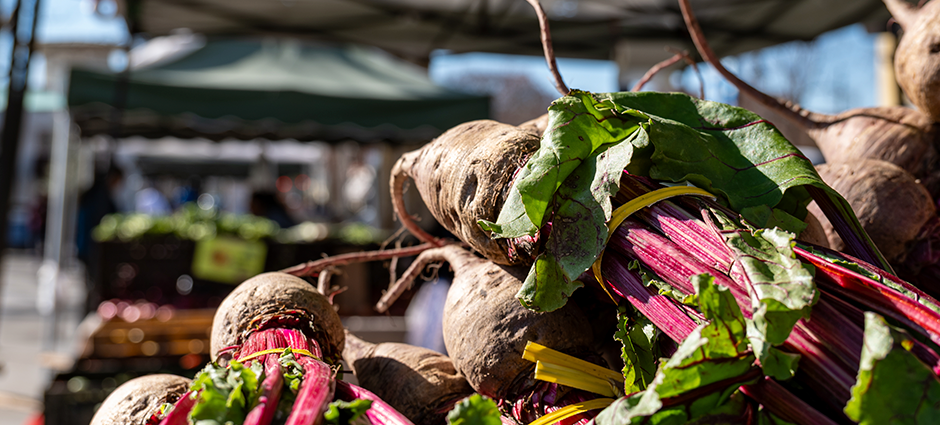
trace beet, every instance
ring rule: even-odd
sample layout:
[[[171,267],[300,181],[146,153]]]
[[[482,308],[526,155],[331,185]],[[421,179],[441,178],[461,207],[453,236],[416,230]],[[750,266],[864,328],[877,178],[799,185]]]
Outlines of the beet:
[[[849,203],[859,218],[860,222],[875,244],[888,260],[895,264],[902,262],[927,221],[935,215],[935,207],[931,197],[925,188],[916,181],[912,175],[900,167],[883,161],[871,160],[863,160],[850,163],[828,163],[816,167],[824,181],[841,194]],[[823,219],[822,223],[832,249],[841,251],[845,246],[828,221]],[[815,209],[818,216],[823,217],[815,205],[811,205],[811,212]]]
[[[147,423],[164,403],[174,404],[181,396],[187,392],[191,384],[191,380],[185,377],[167,374],[155,374],[140,377],[127,381],[112,392],[99,407],[89,425],[104,425],[127,424],[143,425]]]
[[[399,343],[387,343],[373,344],[360,339],[347,331],[345,348],[343,352],[344,360],[352,369],[362,387],[373,392],[411,420],[416,424],[443,424],[447,414],[457,402],[473,393],[473,389],[462,375],[457,372],[452,362],[447,356],[425,348]]]
[[[223,300],[214,317],[210,342],[210,356],[213,361],[217,361],[220,351],[227,347],[242,345],[249,332],[253,331],[266,324],[271,325],[285,324],[300,329],[304,329],[308,336],[318,341],[325,359],[338,359],[343,350],[345,335],[341,321],[328,299],[322,295],[311,285],[302,279],[288,274],[275,272],[261,274],[247,280],[241,284]]]
[[[901,0],[883,0],[887,7],[904,31],[896,49],[894,61],[896,77],[899,85],[913,104],[933,121],[940,121],[940,1],[931,1],[918,9],[913,5]]]
[[[403,187],[408,178],[412,178],[424,202],[436,220],[445,228],[478,252],[500,264],[531,264],[537,247],[530,245],[510,245],[513,241],[505,239],[493,239],[477,224],[479,220],[495,221],[506,198],[516,172],[539,146],[538,120],[522,128],[487,120],[467,122],[454,127],[420,149],[402,155],[392,170],[391,189],[394,209],[404,226],[423,242],[431,242],[436,240],[418,227],[406,213],[402,197]]]

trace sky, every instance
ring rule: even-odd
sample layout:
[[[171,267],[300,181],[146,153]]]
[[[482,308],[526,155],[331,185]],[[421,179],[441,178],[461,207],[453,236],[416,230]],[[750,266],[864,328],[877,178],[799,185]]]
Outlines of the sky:
[[[112,45],[116,46],[127,41],[127,29],[123,20],[110,16],[104,16],[94,12],[94,2],[90,0],[41,0],[39,19],[37,23],[37,41],[43,43],[80,42]],[[4,30],[0,35],[0,75],[6,75],[9,67],[12,36]],[[44,59],[38,54],[30,65],[31,69],[29,83],[31,88],[41,88],[44,82]],[[15,0],[0,0],[0,11],[5,16],[9,16]],[[114,1],[104,0],[102,9],[114,9]]]
[[[724,59],[721,63],[744,80],[773,95],[784,95],[788,88],[801,87],[799,103],[811,110],[826,113],[833,113],[856,107],[875,106],[873,41],[875,37],[858,24],[823,34],[811,43],[795,42],[771,47]],[[452,80],[453,73],[518,73],[526,75],[546,94],[558,95],[543,57],[523,57],[483,53],[451,54],[440,52],[432,57],[429,73],[432,79],[442,82]],[[617,66],[610,61],[559,59],[559,70],[568,86],[596,92],[620,91]],[[709,65],[699,66],[705,83],[705,99],[732,104],[737,104],[737,90]],[[697,94],[700,86],[695,71],[688,67],[669,76],[674,89]],[[652,84],[645,89],[656,89]],[[795,85],[794,79],[801,82]]]
[[[479,74],[496,73],[519,73],[525,75],[545,93],[558,94],[553,78],[549,72],[543,56],[520,56],[485,53],[450,54],[445,52],[438,52],[432,56],[429,68],[429,76],[436,81],[446,81],[456,73],[475,73]],[[557,58],[559,72],[568,86],[595,92],[607,92],[618,91],[618,67],[611,61]]]
[[[796,86],[802,94],[799,101],[806,109],[823,113],[837,113],[851,108],[876,106],[874,43],[875,35],[869,33],[859,24],[824,33],[811,43],[791,42],[723,59],[722,64],[737,76],[771,95],[781,96]],[[735,104],[738,91],[710,65],[700,67],[705,84],[705,95],[706,99]],[[692,93],[698,93],[699,83],[694,70],[687,68],[671,76],[672,83]],[[793,80],[801,82],[794,85]]]

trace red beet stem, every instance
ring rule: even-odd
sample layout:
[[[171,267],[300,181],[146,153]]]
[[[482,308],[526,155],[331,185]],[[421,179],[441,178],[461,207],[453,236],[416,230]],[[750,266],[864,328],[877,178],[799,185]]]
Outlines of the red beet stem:
[[[771,378],[766,377],[756,383],[740,387],[743,393],[757,401],[777,416],[789,422],[808,425],[835,425],[836,423],[796,396]]]
[[[339,398],[346,401],[357,399],[371,400],[373,405],[364,413],[373,425],[413,425],[411,421],[373,393],[361,387],[342,381],[337,381],[336,392]]]
[[[335,388],[332,369],[326,364],[321,361],[309,358],[304,367],[305,374],[292,410],[285,425],[309,425],[319,423],[328,403],[332,401]]]
[[[283,378],[280,364],[276,355],[271,354],[264,356],[266,357],[264,370],[265,376],[261,384],[261,393],[257,405],[250,411],[245,420],[244,425],[266,425],[270,424],[276,412],[281,393],[283,386]]]

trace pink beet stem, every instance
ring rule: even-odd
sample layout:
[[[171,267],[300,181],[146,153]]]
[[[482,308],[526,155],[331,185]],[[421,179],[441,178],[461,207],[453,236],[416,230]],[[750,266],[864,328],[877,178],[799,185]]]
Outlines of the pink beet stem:
[[[776,415],[787,421],[801,424],[814,425],[835,425],[835,422],[824,415],[769,377],[765,377],[757,383],[740,387],[744,393],[757,401]]]
[[[626,299],[668,336],[679,344],[698,326],[695,322],[683,313],[681,308],[666,296],[658,294],[653,288],[644,287],[639,276],[634,272],[625,267],[628,261],[615,252],[608,252],[602,261],[603,277],[615,292]]]
[[[372,392],[358,386],[342,381],[337,381],[337,393],[340,399],[347,401],[351,401],[357,399],[372,400],[372,405],[365,413],[365,415],[373,425],[413,425],[411,421]]]
[[[316,341],[306,337],[301,330],[284,328],[270,328],[251,333],[237,354],[237,360],[258,352],[269,349],[284,348],[309,351],[315,358],[300,354],[295,355],[296,360],[304,369],[305,373],[292,410],[285,425],[310,425],[320,422],[327,405],[333,398],[335,383],[331,367],[320,360],[322,353]],[[283,378],[279,361],[280,353],[272,353],[253,359],[246,360],[247,365],[254,361],[265,361],[265,377],[261,384],[262,392],[258,403],[249,413],[245,420],[245,425],[266,425],[270,424],[276,411],[283,384]]]
[[[320,421],[328,403],[332,401],[335,387],[332,370],[326,363],[304,356],[300,358],[308,359],[303,363],[305,373],[292,410],[285,425],[311,425]]]
[[[281,393],[283,386],[283,378],[280,364],[278,360],[278,356],[274,354],[265,355],[265,366],[264,370],[265,376],[261,384],[261,393],[257,405],[250,411],[245,420],[244,425],[266,425],[270,424],[276,412]]]

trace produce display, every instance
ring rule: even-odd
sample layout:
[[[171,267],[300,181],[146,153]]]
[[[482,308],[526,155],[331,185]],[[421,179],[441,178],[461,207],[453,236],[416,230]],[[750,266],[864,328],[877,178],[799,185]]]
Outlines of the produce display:
[[[530,136],[497,123],[475,122],[454,128],[423,148],[401,157],[391,184],[394,197],[409,177],[439,222],[500,269],[516,276],[515,295],[520,304],[547,317],[576,302],[579,287],[618,305],[617,323],[606,336],[622,344],[618,363],[592,353],[574,338],[564,338],[557,349],[601,367],[622,371],[622,380],[569,363],[559,367],[523,348],[537,337],[499,320],[509,314],[493,312],[492,287],[467,289],[459,283],[467,261],[453,245],[423,252],[412,267],[419,270],[431,262],[448,261],[457,275],[445,313],[473,312],[445,318],[445,342],[455,365],[479,393],[495,398],[503,420],[516,423],[788,423],[932,423],[940,414],[936,402],[940,304],[926,293],[889,273],[912,245],[908,240],[885,246],[887,257],[875,246],[885,236],[914,238],[936,214],[929,190],[903,169],[876,156],[853,156],[850,163],[834,160],[822,172],[852,199],[848,202],[771,124],[747,111],[678,94],[648,93],[594,94],[573,90],[551,105],[539,147],[531,147]],[[858,116],[907,131],[911,126],[892,114],[918,116],[919,111],[897,109],[874,117],[870,110],[828,120],[834,132],[868,155],[870,142],[883,143],[882,152],[918,152],[897,147],[896,132],[857,121],[859,131],[849,132],[846,118]],[[813,199],[842,252],[802,242],[801,234],[813,220],[805,207]],[[519,367],[520,375],[505,376],[472,364],[494,356],[502,368],[514,363],[489,352],[506,350],[536,362],[535,372]],[[543,403],[538,383],[564,383],[534,417],[526,403]],[[377,307],[386,308],[417,273],[409,269]],[[399,218],[424,243],[440,245],[445,243],[420,232],[400,207]],[[914,229],[891,229],[884,218],[901,210]],[[902,165],[929,177],[934,162],[919,159]],[[918,139],[932,151],[933,123],[927,117]],[[483,348],[464,328],[476,320],[485,324],[473,330],[488,340]],[[585,339],[594,337],[591,325],[568,319]],[[493,270],[470,277],[479,286],[500,275]],[[860,199],[873,201],[884,192],[883,210],[852,202]],[[516,164],[525,157],[524,166],[496,167],[500,176],[487,175],[489,164]],[[494,382],[472,378],[476,368]],[[594,395],[564,401],[581,390]],[[503,350],[503,335],[514,344]],[[870,228],[878,238],[874,243],[865,230]],[[474,361],[461,367],[464,354]],[[487,303],[465,309],[462,303]],[[568,328],[555,324],[556,333]]]
[[[903,107],[856,110],[835,116],[814,114],[765,96],[723,69],[709,49],[686,0],[678,0],[697,47],[733,84],[807,128],[829,161],[818,169],[768,121],[744,109],[677,93],[638,92],[600,93],[566,89],[555,71],[562,97],[553,102],[546,115],[518,126],[483,120],[457,125],[423,147],[402,155],[392,170],[390,187],[395,214],[420,245],[329,257],[248,279],[223,301],[213,321],[209,365],[190,382],[181,378],[147,377],[128,382],[106,400],[93,423],[190,424],[598,424],[940,424],[940,303],[931,295],[940,292],[928,272],[913,284],[896,276],[895,269],[910,274],[912,261],[931,271],[924,253],[940,242],[935,202],[939,187],[934,116]],[[394,281],[375,308],[385,312],[429,265],[447,263],[455,275],[444,306],[443,329],[447,355],[403,344],[367,342],[344,330],[331,300],[342,290],[330,287],[329,278],[336,266],[417,255],[406,271]],[[435,219],[459,240],[430,236],[406,211],[402,195],[410,180]],[[902,27],[916,35],[939,0],[916,9],[886,0]],[[362,386],[342,381],[341,357]],[[543,23],[543,44],[550,45],[543,13],[532,0]],[[301,277],[318,277],[317,288]]]
[[[338,361],[344,348],[345,334],[339,318],[328,299],[303,280],[283,273],[265,273],[252,278],[238,286],[221,304],[213,321],[210,349],[211,362],[190,383],[188,379],[165,375],[146,376],[129,381],[116,389],[105,401],[92,421],[93,425],[122,423],[171,425],[193,423],[204,424],[307,424],[320,423],[343,424],[411,424],[409,420],[369,391],[337,379]]]
[[[93,230],[93,237],[98,241],[130,241],[156,235],[174,235],[180,239],[197,241],[206,240],[222,235],[228,235],[251,241],[267,239],[283,243],[307,243],[330,239],[338,240],[357,244],[366,244],[380,242],[387,236],[378,229],[362,223],[331,224],[311,222],[307,221],[287,228],[282,228],[273,220],[249,214],[237,214],[222,212],[217,209],[205,209],[198,207],[196,203],[186,203],[171,215],[156,216],[140,213],[121,214],[123,213],[108,214]]]

